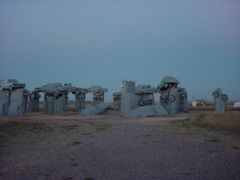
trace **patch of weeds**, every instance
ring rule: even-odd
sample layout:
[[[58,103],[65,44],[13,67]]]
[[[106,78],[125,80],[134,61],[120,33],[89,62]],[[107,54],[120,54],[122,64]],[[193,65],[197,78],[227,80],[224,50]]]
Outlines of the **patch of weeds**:
[[[64,130],[62,131],[70,131],[76,129],[78,129],[79,126],[75,124],[71,124],[69,125],[64,125],[60,127]]]
[[[82,131],[81,135],[93,135],[91,133],[83,132]]]
[[[54,130],[54,128],[52,127],[47,126],[44,124],[43,124],[39,126],[34,125],[31,129],[32,132],[37,133],[46,132],[50,132]]]
[[[192,126],[192,124],[191,124],[189,119],[185,119],[187,120],[177,121],[172,121],[170,125],[171,125],[171,127],[179,128],[180,127],[191,128]]]
[[[20,122],[14,121],[12,121],[10,122],[1,123],[0,126],[0,132],[4,134],[1,134],[2,137],[5,137],[4,133],[5,134],[7,134],[7,136],[12,136],[16,137],[18,134],[30,132],[32,133],[36,133],[49,132],[54,130],[55,129],[46,125],[47,124],[39,123],[26,122],[18,121]]]
[[[76,163],[72,163],[69,165],[75,167],[79,166],[79,164],[75,162]]]
[[[204,133],[202,132],[217,130],[213,128],[212,128],[206,124],[202,123],[199,121],[192,121],[189,119],[187,119],[182,121],[178,122],[180,121],[171,122],[171,125],[176,128],[181,128],[185,129],[185,133],[190,134],[198,133],[196,134],[200,133]]]
[[[72,145],[78,145],[82,143],[78,141],[77,141],[75,141],[70,144]]]
[[[94,126],[96,131],[105,131],[111,128],[112,126],[110,124],[106,123],[98,122],[100,123],[95,123],[90,125]]]
[[[139,136],[139,138],[146,137],[152,137],[163,136],[163,134],[161,133],[155,133],[153,134],[144,134]]]
[[[82,144],[82,143],[78,141],[74,141],[71,143],[66,145],[69,146],[74,146]]]
[[[45,173],[41,174],[45,177],[49,177],[51,175],[47,173]]]
[[[220,139],[216,137],[212,137],[212,138],[205,140],[208,142],[213,142],[214,143],[222,141]]]
[[[108,129],[108,127],[96,127],[96,130],[99,131],[104,131]]]
[[[92,126],[98,131],[104,131],[110,129],[112,126],[110,124],[103,122],[92,122],[86,121],[88,122],[83,122],[86,123],[88,125]]]
[[[217,131],[235,133],[240,134],[240,122],[239,120],[240,116],[240,112],[230,112],[220,113],[210,112],[212,113],[207,113],[195,114],[191,115],[190,120],[189,122],[197,126],[205,128],[212,129]]]

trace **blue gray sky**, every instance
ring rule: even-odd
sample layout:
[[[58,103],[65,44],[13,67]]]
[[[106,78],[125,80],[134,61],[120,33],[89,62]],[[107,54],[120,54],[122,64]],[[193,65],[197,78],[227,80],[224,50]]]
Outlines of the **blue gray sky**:
[[[135,80],[137,84],[148,83],[156,87],[165,75],[175,76],[181,81],[181,85],[188,90],[190,99],[193,95],[198,98],[210,99],[212,90],[219,87],[233,99],[240,99],[240,1],[236,0],[131,0],[100,0],[40,0],[0,0],[0,79],[14,78],[26,83],[29,90],[49,82],[70,82],[77,86],[86,87],[96,84],[102,85],[110,90],[106,98],[110,99],[112,92],[120,90],[120,84],[123,79]]]

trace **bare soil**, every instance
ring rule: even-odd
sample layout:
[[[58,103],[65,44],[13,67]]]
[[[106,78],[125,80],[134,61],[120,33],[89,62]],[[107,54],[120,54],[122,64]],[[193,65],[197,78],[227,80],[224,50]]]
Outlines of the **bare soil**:
[[[30,113],[21,117],[6,117],[0,116],[0,179],[86,179],[84,180],[100,179],[165,179],[240,179],[240,135],[227,132],[222,132],[196,127],[189,127],[179,126],[178,123],[188,118],[189,114],[181,114],[176,116],[162,117],[132,118],[118,116],[115,112],[111,112],[105,115],[86,117],[82,117],[77,114],[72,112],[63,116],[51,115],[47,115],[43,113]]]

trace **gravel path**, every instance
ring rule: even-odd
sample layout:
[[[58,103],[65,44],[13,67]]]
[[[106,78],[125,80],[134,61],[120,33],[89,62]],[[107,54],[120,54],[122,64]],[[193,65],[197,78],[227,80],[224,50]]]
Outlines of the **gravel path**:
[[[112,115],[85,117],[80,117],[76,115],[60,116],[49,116],[41,114],[32,114],[27,116],[18,118],[0,117],[1,124],[9,124],[10,122],[11,127],[1,128],[0,139],[0,179],[91,179],[107,179],[111,180],[118,179],[144,179],[148,180],[153,179],[221,179],[240,179],[240,140],[239,135],[231,134],[225,134],[213,131],[195,129],[181,128],[175,126],[173,121],[185,119],[187,115],[180,115],[177,117],[167,117],[161,118],[157,117],[145,118],[129,118]],[[19,128],[14,128],[11,122],[17,120]],[[31,127],[31,123],[38,124]],[[26,125],[21,125],[22,121]]]

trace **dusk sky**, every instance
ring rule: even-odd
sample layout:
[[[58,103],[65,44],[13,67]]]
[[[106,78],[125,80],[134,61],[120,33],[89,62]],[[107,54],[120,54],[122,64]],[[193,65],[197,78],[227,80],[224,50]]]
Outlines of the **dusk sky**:
[[[186,88],[189,93],[189,101],[193,95],[200,99],[212,99],[211,92],[219,87],[233,99],[240,99],[240,0],[129,0],[116,1],[112,0],[68,0],[17,0],[0,0],[0,79],[13,78],[26,83],[29,90],[49,82],[70,82],[79,87],[88,87],[92,85],[101,85],[109,89],[107,98],[111,100],[112,92],[119,91],[122,79],[135,80],[137,84],[149,84],[156,87],[166,75],[174,76],[180,80],[182,86]]]

